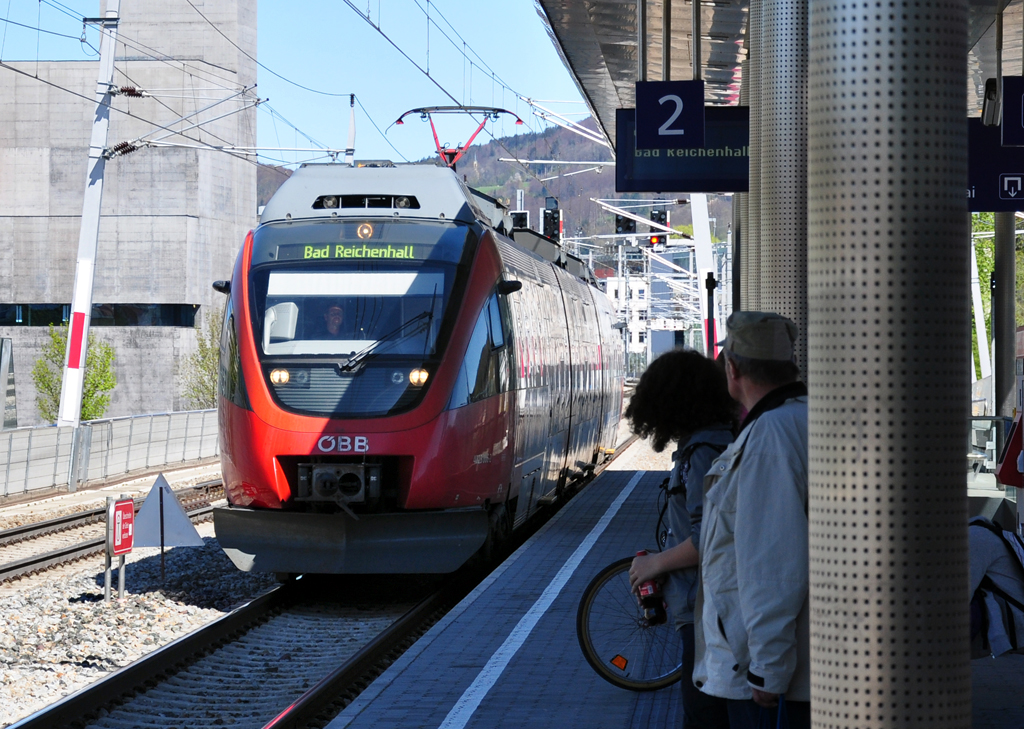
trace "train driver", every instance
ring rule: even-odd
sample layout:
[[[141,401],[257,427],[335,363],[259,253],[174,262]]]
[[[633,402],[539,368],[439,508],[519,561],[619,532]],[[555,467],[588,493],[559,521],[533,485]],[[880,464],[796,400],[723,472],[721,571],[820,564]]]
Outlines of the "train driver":
[[[329,304],[323,314],[324,322],[324,338],[336,338],[341,336],[341,329],[344,318],[344,311],[342,306],[337,303]]]

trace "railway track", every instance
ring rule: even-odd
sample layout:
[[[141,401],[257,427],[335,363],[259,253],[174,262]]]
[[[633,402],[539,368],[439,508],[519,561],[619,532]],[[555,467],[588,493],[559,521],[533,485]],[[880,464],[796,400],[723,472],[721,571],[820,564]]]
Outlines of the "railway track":
[[[102,553],[105,547],[105,524],[106,506],[0,531],[0,584],[80,559]],[[223,487],[218,479],[175,492],[186,513],[195,521],[200,521],[212,515],[212,503],[223,498]],[[135,499],[135,509],[140,508],[144,498]]]
[[[421,635],[476,586],[490,569],[470,566],[448,577],[341,576],[300,578],[280,586],[219,619],[41,711],[12,725],[11,729],[56,729],[60,727],[103,729],[240,726],[275,729],[324,726]],[[517,532],[512,549],[525,541],[547,519],[532,519],[525,529]],[[596,470],[596,476],[634,441],[635,437],[618,446],[615,456]],[[372,603],[358,596],[372,596]]]
[[[386,584],[385,578],[360,576],[333,580],[302,579],[286,584],[48,708],[12,725],[21,729],[72,727],[111,729],[178,726],[198,729],[228,725],[278,728],[304,726],[332,703],[352,698],[473,586],[463,577],[448,580],[438,589],[427,580],[406,580],[404,585]],[[360,594],[374,594],[372,605],[353,597]]]

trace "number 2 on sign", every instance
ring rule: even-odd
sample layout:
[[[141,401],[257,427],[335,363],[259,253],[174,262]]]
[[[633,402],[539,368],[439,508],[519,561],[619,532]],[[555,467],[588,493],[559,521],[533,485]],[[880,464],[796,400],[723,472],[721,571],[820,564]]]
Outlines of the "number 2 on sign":
[[[658,135],[685,135],[685,129],[671,129],[669,128],[682,112],[683,106],[683,100],[677,95],[666,95],[659,99],[659,104],[663,104],[667,101],[671,101],[675,103],[675,109],[673,113],[667,121],[659,127]]]

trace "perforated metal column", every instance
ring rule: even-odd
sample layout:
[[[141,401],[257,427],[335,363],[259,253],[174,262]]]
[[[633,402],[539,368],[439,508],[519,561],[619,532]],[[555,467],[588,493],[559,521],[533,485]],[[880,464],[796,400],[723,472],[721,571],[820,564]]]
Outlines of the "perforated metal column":
[[[995,377],[995,401],[996,414],[1013,417],[1016,403],[1015,383],[1016,379],[1016,357],[1015,296],[1016,277],[1015,242],[1016,216],[1011,212],[994,213],[995,252],[994,285],[992,296],[992,334],[995,339],[994,373]]]
[[[738,210],[739,218],[740,242],[739,259],[740,267],[739,288],[734,288],[734,311],[747,308],[749,282],[752,274],[749,263],[750,253],[749,197],[748,193],[737,193],[733,198],[733,206]],[[744,61],[741,65],[740,106],[749,106],[749,62]]]
[[[967,5],[965,1],[919,0],[817,0],[811,6],[809,85],[809,211],[810,561],[812,656],[812,714],[815,728],[970,727],[971,715],[967,579],[968,561],[964,454],[968,405],[967,285],[969,244],[965,203],[967,146],[965,117]]]
[[[807,332],[807,66],[808,54],[807,23],[808,15],[807,0],[763,0],[761,16],[763,41],[761,45],[760,72],[762,82],[770,84],[761,92],[760,135],[761,170],[760,181],[760,308],[786,315],[797,323],[802,334]],[[806,374],[807,340],[805,334],[797,340],[797,360],[802,372]]]
[[[760,228],[761,150],[760,138],[761,88],[760,60],[761,44],[761,16],[762,0],[749,0],[748,30],[749,54],[746,62],[749,79],[747,86],[747,99],[750,110],[749,139],[749,190],[747,199],[748,223],[745,249],[747,253],[747,282],[744,287],[743,306],[745,310],[760,310]]]
[[[733,260],[732,299],[730,303],[732,310],[740,310],[742,306],[741,299],[744,282],[743,264],[744,222],[745,214],[744,203],[745,193],[736,193],[732,198],[731,216],[732,220],[732,252]]]

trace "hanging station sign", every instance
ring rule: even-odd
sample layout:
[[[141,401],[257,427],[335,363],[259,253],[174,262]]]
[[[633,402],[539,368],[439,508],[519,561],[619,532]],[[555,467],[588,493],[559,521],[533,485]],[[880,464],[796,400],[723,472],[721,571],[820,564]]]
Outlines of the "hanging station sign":
[[[1003,76],[1002,100],[1001,109],[1001,141],[1003,146],[1024,146],[1024,77]]]
[[[968,118],[968,185],[966,193],[969,211],[974,212],[1009,212],[1024,210],[1024,147],[1002,145],[1002,130],[1000,126],[984,126],[980,118]]]
[[[616,192],[702,192],[709,193],[744,192],[748,190],[749,168],[749,109],[744,107],[709,106],[704,108],[704,147],[645,148],[638,146],[636,134],[636,112],[632,109],[617,109],[616,114]]]
[[[636,147],[643,149],[703,148],[705,142],[704,81],[693,81],[636,82],[635,90]]]

